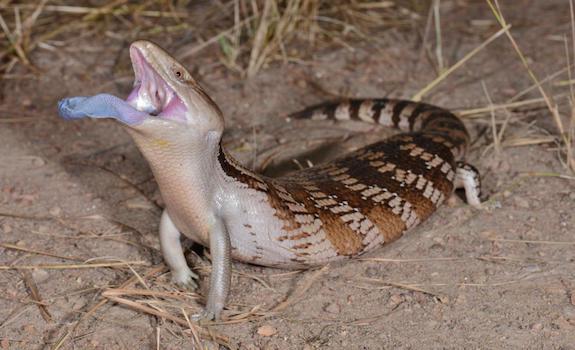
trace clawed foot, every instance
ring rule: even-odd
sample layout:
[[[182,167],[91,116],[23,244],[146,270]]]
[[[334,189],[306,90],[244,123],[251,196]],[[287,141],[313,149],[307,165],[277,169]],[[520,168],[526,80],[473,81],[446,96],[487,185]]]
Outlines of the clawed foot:
[[[222,310],[223,310],[223,305],[217,306],[211,306],[208,304],[204,310],[200,313],[192,316],[192,319],[197,322],[210,321],[216,321],[220,319]]]
[[[198,287],[198,283],[195,281],[200,277],[188,268],[178,271],[172,271],[172,282],[185,289],[191,291],[195,291]]]

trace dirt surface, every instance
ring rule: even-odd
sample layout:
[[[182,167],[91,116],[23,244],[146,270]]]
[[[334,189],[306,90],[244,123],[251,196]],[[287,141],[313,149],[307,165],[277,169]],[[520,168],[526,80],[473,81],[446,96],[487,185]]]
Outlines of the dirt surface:
[[[458,199],[440,209],[430,220],[398,241],[375,251],[363,260],[346,261],[313,271],[293,272],[236,263],[229,309],[255,313],[247,320],[208,327],[241,349],[364,349],[403,348],[575,349],[575,181],[551,176],[524,176],[527,172],[566,173],[554,143],[512,147],[512,142],[557,134],[551,116],[545,108],[531,108],[527,111],[497,111],[496,120],[510,119],[499,155],[493,148],[490,115],[466,120],[476,140],[468,158],[483,173],[485,196],[489,198],[486,210],[473,210]],[[0,270],[0,349],[50,349],[64,339],[62,349],[156,349],[193,348],[189,328],[110,301],[89,316],[85,314],[100,301],[103,289],[118,287],[137,273],[147,284],[135,283],[131,288],[175,292],[167,273],[145,274],[162,263],[157,236],[161,198],[148,166],[120,125],[104,120],[63,121],[57,117],[56,104],[61,97],[106,92],[123,95],[129,91],[132,80],[126,42],[90,33],[66,40],[57,50],[37,49],[31,58],[44,73],[32,79],[3,81],[0,128],[0,265],[55,265],[81,263],[87,260],[144,262],[129,268],[57,269],[49,266],[32,270]],[[339,96],[388,96],[409,98],[436,77],[433,56],[422,51],[421,34],[426,23],[423,19],[410,28],[388,30],[353,48],[335,47],[316,49],[304,62],[269,65],[250,81],[242,79],[218,63],[218,50],[206,50],[184,60],[222,108],[227,121],[226,145],[244,164],[260,166],[271,157],[290,159],[294,150],[301,152],[326,142],[351,150],[356,143],[341,143],[346,135],[360,143],[381,138],[380,130],[317,123],[287,124],[282,117],[309,105]],[[532,84],[508,41],[503,35],[432,91],[424,100],[450,108],[465,109],[489,105],[482,83],[495,103],[502,103]],[[543,79],[566,66],[563,36],[571,34],[568,1],[508,1],[503,8],[513,32],[537,74]],[[443,54],[447,65],[451,65],[500,29],[483,1],[442,1]],[[33,280],[44,303],[46,315],[34,301],[26,280]],[[153,307],[183,317],[181,311],[158,298]],[[182,50],[174,37],[156,37],[171,52]],[[200,257],[190,253],[190,260],[199,266],[210,266],[200,250]],[[189,316],[199,310],[199,303],[182,303]],[[311,152],[328,158],[340,152],[331,147],[325,152]],[[290,302],[281,312],[265,313],[286,300]],[[553,94],[561,94],[561,87],[546,85]],[[204,268],[201,295],[205,293],[207,276]],[[281,171],[277,159],[268,170]],[[540,97],[535,91],[523,98]],[[46,256],[46,252],[69,259]]]

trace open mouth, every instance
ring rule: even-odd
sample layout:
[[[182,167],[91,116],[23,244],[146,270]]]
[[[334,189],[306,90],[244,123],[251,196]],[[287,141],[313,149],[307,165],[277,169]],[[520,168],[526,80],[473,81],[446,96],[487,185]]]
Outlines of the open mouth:
[[[161,119],[186,123],[188,111],[186,106],[174,88],[168,83],[178,84],[170,75],[171,71],[158,63],[158,68],[148,60],[139,48],[131,46],[130,53],[135,76],[134,88],[125,101],[113,95],[104,93],[93,96],[83,96],[71,97],[60,100],[58,104],[59,113],[64,119],[97,118],[112,118],[130,126],[134,127],[143,123],[148,119]],[[162,60],[161,56],[152,56],[150,60]]]
[[[176,93],[146,59],[139,49],[135,47],[130,47],[130,54],[135,76],[134,87],[125,101],[130,105],[137,110],[148,114],[154,116],[166,119],[172,119],[185,121],[185,106],[182,101]]]

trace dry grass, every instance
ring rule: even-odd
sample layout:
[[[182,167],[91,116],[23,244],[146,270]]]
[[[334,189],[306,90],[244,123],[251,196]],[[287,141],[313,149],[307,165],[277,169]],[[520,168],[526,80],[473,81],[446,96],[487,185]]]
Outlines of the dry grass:
[[[174,37],[193,32],[200,42],[183,44],[188,47],[179,54],[181,58],[195,54],[213,44],[218,44],[223,64],[251,78],[266,64],[273,61],[298,61],[306,57],[302,44],[311,47],[334,43],[353,49],[347,40],[367,37],[364,31],[375,28],[387,28],[411,24],[416,12],[397,1],[337,1],[301,0],[286,1],[278,0],[232,0],[216,2],[210,5],[197,5],[184,1],[174,3],[167,0],[155,0],[142,3],[123,0],[115,0],[99,7],[63,4],[58,1],[49,2],[44,0],[36,4],[23,4],[7,1],[0,5],[0,72],[11,78],[23,78],[26,74],[13,74],[15,65],[19,62],[35,75],[41,73],[30,59],[31,52],[36,49],[55,50],[66,43],[60,40],[78,32],[100,31],[110,38],[129,42],[139,37],[159,37],[167,35]]]
[[[532,69],[528,61],[516,40],[510,31],[505,31],[508,38],[525,69],[529,77],[533,82],[542,97],[559,133],[557,142],[560,146],[563,154],[561,158],[562,162],[568,170],[575,173],[575,160],[574,156],[575,144],[575,107],[573,104],[575,97],[571,88],[570,104],[571,108],[570,115],[565,118],[561,115],[558,103],[555,100],[544,88],[540,80]],[[497,21],[502,28],[506,28],[510,25],[507,23],[497,0],[486,0],[492,11]],[[573,2],[574,1],[570,0],[570,6],[573,49],[575,53],[575,26]],[[566,50],[567,71],[569,75],[569,81],[571,76],[570,60],[567,40],[565,40]],[[567,126],[564,122],[564,119],[568,119]]]

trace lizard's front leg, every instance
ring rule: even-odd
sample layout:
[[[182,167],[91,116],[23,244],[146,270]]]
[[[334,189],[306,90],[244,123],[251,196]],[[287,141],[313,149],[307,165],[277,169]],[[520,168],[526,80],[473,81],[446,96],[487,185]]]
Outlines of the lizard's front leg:
[[[188,266],[182,249],[179,230],[176,227],[169,216],[167,210],[164,210],[161,217],[159,232],[160,232],[160,242],[162,254],[165,261],[168,265],[172,274],[172,282],[194,291],[197,287],[195,280],[199,276],[192,272]]]
[[[206,308],[201,314],[193,316],[197,320],[206,320],[219,319],[227,298],[229,292],[231,281],[231,248],[230,237],[224,222],[220,219],[216,219],[209,232],[210,249],[212,264],[212,270],[210,280],[210,285]]]

